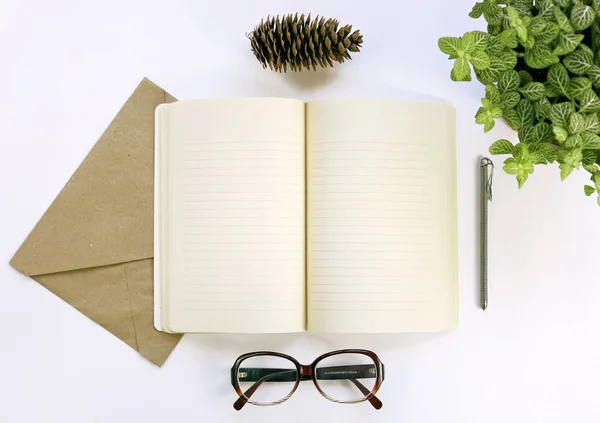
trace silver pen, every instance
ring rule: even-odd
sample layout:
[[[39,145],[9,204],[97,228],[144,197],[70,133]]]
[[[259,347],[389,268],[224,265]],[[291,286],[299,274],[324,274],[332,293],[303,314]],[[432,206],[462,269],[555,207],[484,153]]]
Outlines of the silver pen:
[[[494,165],[490,158],[485,157],[480,160],[480,171],[481,177],[480,194],[481,192],[480,201],[480,301],[482,310],[486,310],[488,306],[488,276],[487,272],[488,268],[488,201],[492,201],[492,184]]]

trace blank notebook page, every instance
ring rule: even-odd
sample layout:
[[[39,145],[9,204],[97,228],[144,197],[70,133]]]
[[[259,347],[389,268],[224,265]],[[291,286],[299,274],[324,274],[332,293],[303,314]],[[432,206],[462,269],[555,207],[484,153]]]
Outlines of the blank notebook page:
[[[347,332],[391,332],[440,330],[457,324],[457,247],[456,232],[455,121],[453,106],[439,102],[409,102],[390,100],[341,99],[310,102],[307,107],[307,171],[308,329],[312,331]]]
[[[247,99],[184,101],[160,109],[164,138],[161,145],[166,152],[166,187],[168,210],[163,210],[163,268],[163,326],[171,332],[289,332],[305,330],[305,272],[304,103],[295,100],[262,98]]]

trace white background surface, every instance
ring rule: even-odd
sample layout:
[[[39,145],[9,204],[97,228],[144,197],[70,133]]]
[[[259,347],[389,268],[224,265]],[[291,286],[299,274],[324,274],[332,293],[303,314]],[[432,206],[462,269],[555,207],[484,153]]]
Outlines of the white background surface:
[[[597,422],[600,418],[598,387],[600,379],[600,294],[599,265],[600,209],[583,194],[584,172],[560,184],[558,168],[539,169],[519,193],[514,179],[497,171],[490,220],[490,309],[484,314],[477,306],[477,158],[495,138],[517,136],[502,125],[486,136],[472,119],[483,91],[479,84],[459,84],[449,81],[450,65],[436,47],[438,36],[458,35],[483,23],[467,18],[473,0],[387,1],[318,0],[191,1],[0,1],[0,6],[0,36],[2,99],[0,106],[0,333],[0,422],[276,422],[324,421],[439,422]],[[179,98],[253,94],[303,97],[318,96],[335,80],[340,95],[375,81],[398,90],[414,90],[453,101],[458,111],[458,181],[460,264],[460,325],[453,333],[370,336],[316,335],[312,334],[237,336],[197,335],[185,337],[162,369],[152,366],[126,345],[8,265],[7,262],[144,75]],[[267,408],[248,406],[238,413],[231,408],[236,396],[229,382],[229,368],[238,354],[258,349],[272,349],[290,353],[307,363],[322,352],[344,347],[366,347],[379,353],[386,365],[386,379],[379,394],[385,407],[377,412],[367,404],[347,406],[330,403],[305,383],[286,404]],[[332,16],[361,29],[365,36],[364,49],[353,61],[327,73],[282,76],[262,69],[252,56],[245,34],[265,15],[298,11]]]

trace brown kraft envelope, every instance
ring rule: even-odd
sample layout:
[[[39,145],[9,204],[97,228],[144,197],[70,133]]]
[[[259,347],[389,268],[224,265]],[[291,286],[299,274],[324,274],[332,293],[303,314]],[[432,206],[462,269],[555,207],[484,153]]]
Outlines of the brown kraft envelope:
[[[161,367],[182,336],[158,332],[153,325],[153,258],[154,112],[159,104],[172,102],[176,99],[147,79],[144,78],[10,261],[14,268],[33,279],[112,333],[154,364]]]

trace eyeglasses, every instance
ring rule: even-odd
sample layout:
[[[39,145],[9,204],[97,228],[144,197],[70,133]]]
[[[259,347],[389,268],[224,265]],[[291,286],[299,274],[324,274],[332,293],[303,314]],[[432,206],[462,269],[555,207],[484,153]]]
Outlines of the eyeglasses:
[[[382,408],[382,402],[375,396],[384,380],[384,365],[376,354],[372,351],[356,349],[349,349],[330,352],[320,356],[309,365],[302,365],[294,358],[285,354],[265,351],[249,353],[239,356],[231,370],[231,382],[239,397],[234,404],[234,409],[239,410],[247,403],[263,406],[278,405],[289,399],[299,386],[300,381],[312,380],[320,393],[326,398],[334,402],[348,404],[369,401],[376,410]]]

